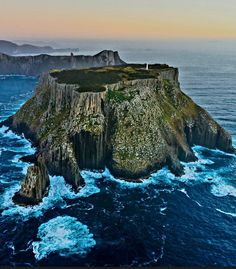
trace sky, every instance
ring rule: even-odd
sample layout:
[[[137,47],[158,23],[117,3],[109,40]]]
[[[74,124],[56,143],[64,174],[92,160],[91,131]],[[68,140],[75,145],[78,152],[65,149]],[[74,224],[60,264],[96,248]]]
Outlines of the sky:
[[[0,7],[1,11],[0,20],[0,39],[8,39],[13,40],[18,39],[43,38],[85,39],[83,38],[100,39],[152,39],[173,38],[181,39],[185,38],[192,39],[204,38],[211,39],[236,39],[236,0],[0,0]]]

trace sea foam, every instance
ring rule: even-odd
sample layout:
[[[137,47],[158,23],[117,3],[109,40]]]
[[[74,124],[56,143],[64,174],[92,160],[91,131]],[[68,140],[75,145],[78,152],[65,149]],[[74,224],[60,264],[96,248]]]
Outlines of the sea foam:
[[[93,178],[85,178],[85,182],[86,184],[84,188],[79,191],[81,192],[75,193],[72,189],[72,187],[66,184],[64,178],[59,176],[50,177],[50,186],[48,196],[44,197],[42,201],[39,205],[34,206],[22,207],[24,206],[19,206],[13,203],[12,198],[15,192],[16,192],[20,189],[20,185],[16,184],[7,189],[2,198],[2,208],[5,209],[2,213],[3,216],[11,216],[15,217],[18,216],[22,218],[22,220],[26,221],[33,217],[38,217],[43,216],[44,212],[50,209],[55,208],[63,208],[67,207],[67,203],[66,203],[65,199],[75,199],[81,197],[87,197],[99,192],[100,191],[95,182]]]
[[[74,255],[85,256],[89,250],[95,246],[96,242],[93,238],[93,234],[90,233],[88,227],[77,220],[76,218],[68,216],[59,216],[41,225],[38,230],[38,235],[37,235],[40,240],[32,243],[33,247],[33,251],[37,260],[45,258],[52,253],[57,253],[61,256],[67,256]]]

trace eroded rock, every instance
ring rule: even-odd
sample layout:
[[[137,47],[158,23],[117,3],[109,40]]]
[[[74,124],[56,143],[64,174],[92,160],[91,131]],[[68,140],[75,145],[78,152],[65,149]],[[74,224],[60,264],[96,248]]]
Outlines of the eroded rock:
[[[80,174],[80,169],[102,170],[108,167],[113,175],[126,180],[138,181],[142,178],[148,177],[151,173],[167,165],[175,175],[180,176],[184,173],[181,161],[188,162],[198,160],[191,149],[192,145],[199,145],[213,149],[217,148],[226,152],[235,153],[230,134],[217,124],[207,112],[196,104],[186,95],[181,91],[178,80],[178,69],[166,66],[158,65],[150,66],[150,70],[145,70],[143,65],[130,65],[123,67],[110,67],[94,69],[66,71],[45,74],[41,77],[39,85],[33,98],[28,101],[15,115],[3,123],[18,133],[22,133],[34,142],[51,175],[63,175],[65,179],[77,191],[85,184]],[[41,173],[37,167],[29,168],[28,175],[22,186],[22,196],[32,196],[38,200],[42,198],[44,191],[38,191],[39,183],[33,175]],[[30,186],[31,182],[35,182],[36,189]],[[69,83],[69,79],[73,79],[73,84]],[[26,195],[26,190],[32,194]],[[37,195],[32,193],[36,191]]]
[[[24,179],[22,183],[20,191],[15,194],[13,198],[13,200],[16,204],[23,205],[33,205],[37,204],[42,201],[43,197],[47,194],[49,186],[49,178],[47,169],[44,160],[42,156],[38,156],[36,164],[33,165],[28,168],[26,177]]]

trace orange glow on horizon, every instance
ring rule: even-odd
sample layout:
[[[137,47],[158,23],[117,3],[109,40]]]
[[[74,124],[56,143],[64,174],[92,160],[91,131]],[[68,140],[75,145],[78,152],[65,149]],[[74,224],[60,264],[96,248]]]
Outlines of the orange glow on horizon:
[[[236,19],[235,15],[236,5],[235,1],[229,0],[225,0],[229,5],[222,6],[219,0],[200,0],[197,5],[195,0],[181,0],[177,2],[183,2],[183,6],[174,4],[170,5],[170,0],[133,0],[120,0],[119,5],[111,0],[100,0],[98,5],[94,0],[81,1],[69,0],[65,1],[61,0],[51,0],[50,4],[44,0],[39,3],[27,0],[17,1],[10,0],[6,1],[2,0],[6,4],[2,4],[0,22],[0,39],[9,38],[20,38],[24,37],[31,38],[98,38],[147,39],[168,38],[236,38]]]

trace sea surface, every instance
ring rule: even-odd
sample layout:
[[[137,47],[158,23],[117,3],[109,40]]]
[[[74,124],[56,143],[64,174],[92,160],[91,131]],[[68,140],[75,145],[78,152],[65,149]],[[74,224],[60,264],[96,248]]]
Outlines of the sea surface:
[[[177,179],[166,167],[155,173],[141,184],[128,183],[111,176],[108,170],[101,173],[82,171],[87,185],[79,194],[75,194],[65,183],[63,177],[50,177],[51,185],[49,194],[40,205],[26,208],[14,205],[11,199],[13,195],[20,187],[20,183],[26,173],[28,165],[18,160],[21,156],[32,154],[35,150],[27,140],[1,127],[0,133],[0,265],[20,266],[54,265],[139,266],[173,265],[178,266],[236,266],[236,157],[217,150],[211,150],[197,146],[193,147],[199,159],[197,162],[185,164],[185,175]],[[130,62],[168,63],[179,68],[182,89],[209,112],[221,125],[229,131],[236,143],[236,52],[222,49],[200,49],[196,46],[192,49],[173,45],[168,48],[164,46],[145,48],[121,48],[121,57]],[[3,120],[17,111],[23,103],[31,97],[38,82],[38,78],[21,76],[0,76],[0,120]]]

